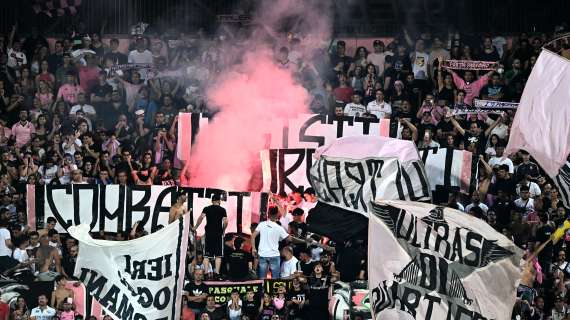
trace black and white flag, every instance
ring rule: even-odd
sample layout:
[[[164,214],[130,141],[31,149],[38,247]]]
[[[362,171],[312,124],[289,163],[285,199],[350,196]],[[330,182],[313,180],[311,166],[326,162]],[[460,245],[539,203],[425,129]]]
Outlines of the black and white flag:
[[[185,259],[188,241],[189,221],[189,215],[187,214],[166,227],[152,234],[136,239],[128,241],[118,241],[96,240],[89,235],[90,226],[85,224],[68,228],[69,234],[79,241],[79,253],[75,268],[74,275],[84,283],[87,291],[98,301],[106,312],[115,320],[126,319],[147,320],[171,320],[180,319],[185,268]]]
[[[427,320],[454,319],[510,319],[516,296],[516,290],[521,273],[519,264],[523,253],[511,241],[483,221],[456,210],[423,203],[389,200],[373,203],[369,221],[369,267],[370,301],[374,319],[422,319]]]

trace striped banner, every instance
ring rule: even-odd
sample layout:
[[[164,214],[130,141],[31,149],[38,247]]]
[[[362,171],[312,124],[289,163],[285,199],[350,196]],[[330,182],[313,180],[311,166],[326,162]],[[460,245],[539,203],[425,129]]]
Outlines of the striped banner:
[[[459,187],[460,191],[464,193],[469,193],[477,188],[478,157],[473,157],[472,152],[461,150],[457,150],[450,148],[421,148],[419,152],[424,164],[426,172],[430,182],[431,190],[435,190],[437,185],[448,187]]]
[[[570,161],[567,161],[565,165],[559,170],[559,174],[553,178],[555,184],[558,189],[565,207],[570,209]]]

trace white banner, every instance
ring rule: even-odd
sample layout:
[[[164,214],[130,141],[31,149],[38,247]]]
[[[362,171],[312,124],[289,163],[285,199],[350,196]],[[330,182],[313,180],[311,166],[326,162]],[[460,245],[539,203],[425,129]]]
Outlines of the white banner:
[[[370,201],[382,199],[421,200],[430,200],[431,196],[426,175],[414,144],[408,141],[382,137],[362,136],[337,139],[333,144],[317,149],[315,162],[310,169],[310,182],[314,189],[319,200],[334,206],[368,215]]]
[[[523,253],[509,239],[497,232],[485,222],[459,211],[423,203],[399,201],[382,201],[373,204],[369,221],[368,262],[371,307],[376,319],[420,319],[429,320],[452,319],[510,319],[516,296],[516,289],[521,273],[519,265]]]
[[[178,192],[184,192],[188,194],[187,209],[192,210],[191,223],[195,223],[205,207],[211,204],[211,197],[215,194],[221,195],[222,201],[221,206],[227,210],[228,224],[226,232],[242,232],[249,233],[249,229],[253,216],[255,221],[267,201],[267,195],[259,192],[237,192],[206,188],[184,188],[173,186],[139,186],[127,187],[116,185],[92,185],[76,184],[63,186],[47,186],[40,188],[43,196],[34,198],[42,200],[38,207],[44,206],[44,222],[49,217],[53,217],[57,220],[56,230],[64,232],[73,225],[86,224],[90,226],[92,232],[103,230],[107,232],[115,232],[128,231],[138,220],[149,233],[160,225],[167,226],[170,207],[175,202]],[[198,230],[198,234],[204,234],[204,223]],[[29,217],[38,215],[33,212],[28,212]],[[31,195],[27,195],[31,202]]]
[[[470,193],[470,190],[475,189],[477,184],[478,159],[473,157],[472,153],[468,151],[445,148],[421,148],[419,152],[424,164],[426,172],[430,182],[431,190],[436,190],[437,185],[448,187],[459,187],[460,191],[464,193]]]
[[[188,242],[189,216],[187,215],[153,234],[129,241],[115,241],[95,240],[89,236],[90,226],[85,224],[73,226],[68,229],[71,236],[79,241],[79,253],[74,274],[86,286],[86,290],[98,301],[106,312],[115,320],[129,319],[140,320],[171,320],[180,319],[182,297],[185,269],[185,258]]]

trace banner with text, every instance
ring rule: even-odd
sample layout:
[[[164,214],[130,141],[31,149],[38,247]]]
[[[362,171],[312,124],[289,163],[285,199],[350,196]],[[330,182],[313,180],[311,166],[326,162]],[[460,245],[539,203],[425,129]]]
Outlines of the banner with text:
[[[228,224],[226,232],[242,232],[249,233],[249,228],[252,221],[258,221],[260,212],[265,210],[268,198],[267,193],[226,191],[220,189],[167,186],[136,186],[128,187],[116,185],[94,185],[76,184],[72,185],[36,187],[33,193],[28,192],[28,202],[33,201],[36,205],[28,207],[28,218],[37,221],[36,217],[44,215],[40,222],[45,222],[48,217],[53,217],[57,220],[56,230],[64,232],[73,225],[88,224],[92,233],[102,230],[108,232],[121,232],[130,230],[138,220],[148,232],[155,230],[160,225],[167,226],[170,207],[174,204],[179,193],[183,192],[188,194],[187,209],[193,211],[190,220],[193,225],[206,206],[211,205],[211,197],[216,194],[220,194],[222,201],[221,206],[227,210]],[[198,230],[199,235],[204,234],[204,223]]]
[[[497,62],[485,61],[460,60],[459,60],[444,60],[442,66],[448,68],[452,69],[467,70],[495,70],[499,64]]]
[[[85,284],[87,292],[97,300],[105,311],[115,320],[132,319],[174,320],[180,318],[181,306],[181,289],[184,283],[185,263],[185,256],[188,242],[189,218],[188,214],[153,234],[129,241],[115,241],[95,240],[89,235],[90,227],[85,224],[68,228],[69,234],[79,241],[79,254],[76,264],[74,275]]]
[[[277,293],[277,288],[284,286],[289,290],[292,285],[292,279],[265,279],[263,280],[257,280],[233,282],[229,281],[204,281],[208,287],[208,294],[214,296],[216,304],[224,305],[231,300],[231,294],[233,290],[237,290],[240,296],[244,299],[248,290],[252,290],[256,295],[257,300],[263,292],[268,293],[272,295]]]
[[[378,199],[394,199],[420,201],[430,201],[431,195],[427,177],[415,146],[412,142],[391,138],[366,136],[341,138],[333,143],[321,148],[316,151],[316,159],[310,170],[310,182],[314,189],[319,201],[348,210],[367,215],[369,211],[369,202]]]
[[[451,319],[455,320],[472,319],[509,319],[516,299],[516,290],[521,273],[519,265],[523,252],[507,238],[496,231],[484,221],[456,210],[423,203],[399,201],[382,201],[373,204],[369,222],[368,243],[370,298],[371,307],[376,319],[423,319],[428,320]]]
[[[279,159],[283,157],[289,159],[281,161],[289,163],[296,157],[304,157],[310,159],[312,151],[341,137],[360,136],[364,135],[396,137],[398,130],[398,123],[378,119],[342,116],[338,117],[315,114],[303,114],[286,122],[277,121],[271,126],[276,129],[265,134],[269,137],[268,149],[275,150],[295,150],[293,151],[281,151],[270,156],[268,152],[264,157],[269,166],[269,158]],[[197,133],[209,124],[209,118],[203,114],[191,113],[179,113],[178,132],[177,157],[182,160],[190,160],[191,146]],[[277,192],[283,191],[290,192],[294,184],[283,182],[279,188],[275,187],[270,191]],[[311,164],[302,162],[294,171],[300,173],[305,168],[310,168]],[[270,190],[266,185],[260,190]],[[289,179],[294,182],[297,179]]]

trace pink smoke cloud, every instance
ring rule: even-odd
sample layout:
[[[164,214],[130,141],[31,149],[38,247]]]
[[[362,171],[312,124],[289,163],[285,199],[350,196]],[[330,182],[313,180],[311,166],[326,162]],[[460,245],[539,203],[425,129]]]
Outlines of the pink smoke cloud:
[[[191,184],[197,186],[208,186],[234,190],[248,190],[253,166],[259,156],[259,151],[265,148],[267,134],[280,129],[273,126],[276,119],[289,119],[301,113],[306,113],[309,97],[305,89],[295,82],[290,72],[279,68],[273,61],[271,53],[266,51],[262,54],[258,53],[246,55],[244,63],[233,70],[225,74],[223,79],[207,92],[210,102],[219,107],[220,111],[206,129],[200,132],[193,147],[190,164]]]
[[[307,59],[326,44],[330,36],[331,25],[328,13],[330,2],[325,0],[281,0],[279,1],[262,1],[254,17],[255,26],[249,38],[239,40],[246,52],[228,45],[223,48],[224,54],[230,61],[240,61],[228,69],[223,71],[207,92],[208,104],[215,107],[218,111],[210,125],[199,132],[192,149],[189,166],[191,186],[212,187],[228,190],[254,191],[256,185],[251,181],[259,169],[259,152],[267,147],[267,135],[282,129],[281,123],[302,113],[308,113],[309,94],[295,79],[291,71],[279,67],[275,62],[275,51],[287,43],[284,31],[291,31],[301,38],[302,47],[298,48]]]

